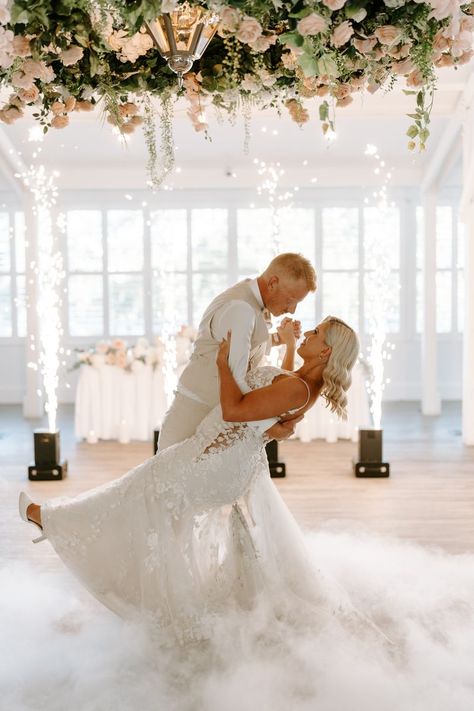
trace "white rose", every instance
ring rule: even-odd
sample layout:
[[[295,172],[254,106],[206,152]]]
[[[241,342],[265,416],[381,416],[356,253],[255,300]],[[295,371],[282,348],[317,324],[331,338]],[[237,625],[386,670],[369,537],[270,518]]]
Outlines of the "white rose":
[[[331,40],[333,45],[336,47],[340,47],[347,43],[352,36],[354,32],[352,25],[349,21],[344,21],[334,29]]]
[[[297,24],[297,29],[300,35],[305,36],[309,36],[318,34],[325,31],[327,29],[327,25],[326,21],[322,16],[317,13],[313,13],[301,19]]]
[[[245,90],[251,93],[257,93],[261,87],[259,83],[258,84],[252,74],[244,74],[244,78],[241,82],[241,87]]]
[[[9,9],[3,6],[0,6],[0,24],[4,25],[8,23],[11,19],[11,15]]]
[[[239,41],[243,43],[250,44],[254,43],[257,39],[262,33],[262,27],[258,21],[254,18],[250,17],[245,17],[240,24],[237,32],[236,36]]]
[[[6,69],[11,67],[13,63],[13,58],[8,54],[2,50],[0,50],[0,67]]]
[[[82,59],[84,52],[83,47],[76,46],[72,46],[67,49],[61,51],[59,56],[64,66],[71,66],[75,64]]]
[[[429,0],[429,3],[433,9],[428,18],[434,18],[437,20],[442,20],[447,18],[451,16],[455,16],[459,11],[459,6],[460,4],[458,0]]]

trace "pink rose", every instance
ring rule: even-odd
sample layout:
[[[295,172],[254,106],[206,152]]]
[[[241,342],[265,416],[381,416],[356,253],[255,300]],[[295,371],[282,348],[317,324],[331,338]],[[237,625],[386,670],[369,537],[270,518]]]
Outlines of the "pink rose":
[[[21,71],[14,71],[11,76],[11,83],[15,88],[30,89],[35,85],[34,78],[31,74],[26,74]]]
[[[337,26],[333,31],[331,40],[333,45],[336,47],[340,47],[348,42],[352,36],[354,32],[353,28],[350,22],[346,20]]]
[[[76,46],[72,46],[67,49],[61,51],[59,56],[64,66],[71,66],[77,63],[83,57],[84,51],[82,47]]]
[[[131,102],[127,102],[119,106],[119,112],[122,117],[127,117],[136,115],[138,113],[138,109],[137,105]]]
[[[301,19],[297,24],[297,29],[300,35],[305,36],[310,36],[318,34],[325,31],[327,29],[327,25],[326,21],[322,16],[317,13],[312,13]]]
[[[423,76],[420,71],[416,69],[409,74],[406,78],[406,83],[408,87],[417,87],[422,86],[425,82]]]
[[[65,113],[65,104],[61,101],[54,101],[50,108],[53,113],[53,114],[58,115]]]
[[[415,67],[411,60],[408,58],[404,60],[399,62],[394,62],[392,66],[392,72],[397,75],[406,75],[413,71]]]
[[[338,107],[342,107],[346,106],[352,102],[353,98],[350,94],[336,101],[336,106]]]
[[[75,108],[76,111],[83,111],[88,112],[93,110],[95,105],[91,102],[86,100],[79,100],[81,101],[76,101]]]
[[[251,17],[245,17],[240,24],[237,32],[236,37],[239,41],[246,44],[253,44],[262,33],[262,27],[259,22],[255,19]]]
[[[76,99],[72,96],[70,96],[66,99],[65,104],[65,109],[66,113],[68,113],[74,110],[76,105]]]
[[[117,350],[125,349],[126,345],[124,339],[117,338],[112,341],[111,346],[113,348]]]
[[[454,61],[453,57],[449,54],[446,54],[446,53],[441,55],[441,57],[435,61],[435,65],[440,68],[454,65]]]
[[[339,10],[340,9],[345,5],[346,1],[347,0],[323,0],[323,4],[327,7],[333,11]]]
[[[228,31],[233,32],[238,29],[240,18],[239,12],[234,8],[226,6],[219,13],[220,23],[220,27],[224,30]]]
[[[402,33],[400,29],[392,25],[385,25],[380,27],[375,30],[374,34],[381,44],[390,45],[396,44],[400,41]]]
[[[257,38],[257,39],[251,46],[255,51],[260,52],[264,52],[268,50],[271,45],[275,44],[278,35],[274,34],[275,35],[263,35]]]
[[[39,98],[39,92],[38,87],[34,86],[29,89],[21,89],[18,93],[18,95],[22,101],[26,103],[26,104],[34,102]]]
[[[12,46],[12,50],[14,55],[21,57],[27,57],[31,55],[30,41],[27,37],[20,35],[13,37]]]
[[[55,128],[60,129],[67,127],[69,123],[69,117],[66,115],[58,115],[54,116],[51,122],[51,126]]]
[[[368,54],[372,52],[375,45],[376,45],[377,41],[375,38],[368,38],[363,40],[357,39],[353,39],[352,43],[361,54]]]

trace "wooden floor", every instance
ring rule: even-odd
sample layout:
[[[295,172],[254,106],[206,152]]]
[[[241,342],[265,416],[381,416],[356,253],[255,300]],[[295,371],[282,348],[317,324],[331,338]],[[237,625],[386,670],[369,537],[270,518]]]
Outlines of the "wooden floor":
[[[463,447],[460,435],[460,408],[458,403],[446,403],[440,418],[422,418],[415,403],[396,403],[386,407],[384,423],[384,458],[392,464],[390,479],[357,479],[352,475],[351,460],[356,452],[356,445],[346,441],[333,444],[318,441],[308,444],[292,441],[280,445],[280,453],[287,465],[287,479],[274,480],[289,507],[301,525],[308,529],[366,531],[391,535],[458,553],[474,550],[474,448]],[[64,406],[60,413],[62,454],[69,461],[69,476],[61,482],[27,482],[27,465],[32,460],[33,430],[40,422],[23,420],[19,406],[2,406],[0,413],[0,499],[2,504],[0,524],[0,556],[7,560],[38,560],[52,571],[60,571],[61,564],[48,544],[31,546],[30,528],[20,521],[17,514],[17,495],[24,488],[39,502],[58,495],[73,495],[115,478],[152,454],[152,444],[135,442],[126,446],[115,442],[101,442],[95,445],[75,441],[73,433],[73,408]]]

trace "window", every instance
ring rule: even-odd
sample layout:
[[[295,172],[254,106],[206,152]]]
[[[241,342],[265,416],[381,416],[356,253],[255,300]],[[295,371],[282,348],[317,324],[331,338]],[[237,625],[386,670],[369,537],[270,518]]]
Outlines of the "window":
[[[25,280],[25,246],[23,213],[8,211],[1,211],[0,216],[0,337],[24,337],[26,333]]]
[[[359,207],[330,207],[322,209],[322,309],[323,317],[330,315],[339,317],[355,328],[359,329]]]
[[[458,223],[457,210],[448,204],[436,207],[436,328],[438,333],[449,333],[462,330],[464,314],[464,281],[463,268],[464,246],[463,240],[464,236],[463,226]],[[423,210],[420,206],[417,210],[416,287],[416,298],[417,308],[416,325],[418,333],[422,331],[423,308],[423,245],[424,241],[423,224]]]
[[[102,226],[102,213],[98,210],[72,210],[67,213],[66,227],[68,290],[68,312],[69,332],[71,336],[101,336],[104,332],[103,271],[104,259]]]

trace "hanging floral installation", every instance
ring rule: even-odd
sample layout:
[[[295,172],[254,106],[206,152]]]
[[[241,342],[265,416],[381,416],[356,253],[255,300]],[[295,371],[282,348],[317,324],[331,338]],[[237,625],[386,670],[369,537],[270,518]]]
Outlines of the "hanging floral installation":
[[[408,132],[410,149],[423,148],[429,135],[429,117],[435,89],[437,68],[468,63],[473,53],[474,3],[455,0],[273,0],[185,0],[26,0],[0,0],[0,80],[12,92],[0,109],[0,120],[9,124],[23,116],[28,106],[45,130],[66,128],[73,112],[93,110],[96,104],[102,104],[108,121],[127,135],[144,122],[150,153],[149,170],[155,186],[160,183],[172,161],[172,103],[182,93],[189,102],[188,115],[196,131],[207,129],[204,107],[211,105],[233,117],[240,111],[248,117],[249,107],[285,109],[300,126],[310,119],[306,101],[319,96],[319,114],[324,132],[333,128],[334,110],[352,103],[355,93],[391,88],[398,77],[404,77],[406,92],[414,95],[414,107]],[[217,30],[200,58],[178,78],[159,50],[150,28],[160,16],[175,19],[186,8],[206,16]],[[157,97],[162,128],[162,153],[157,153],[150,119],[151,97]]]

